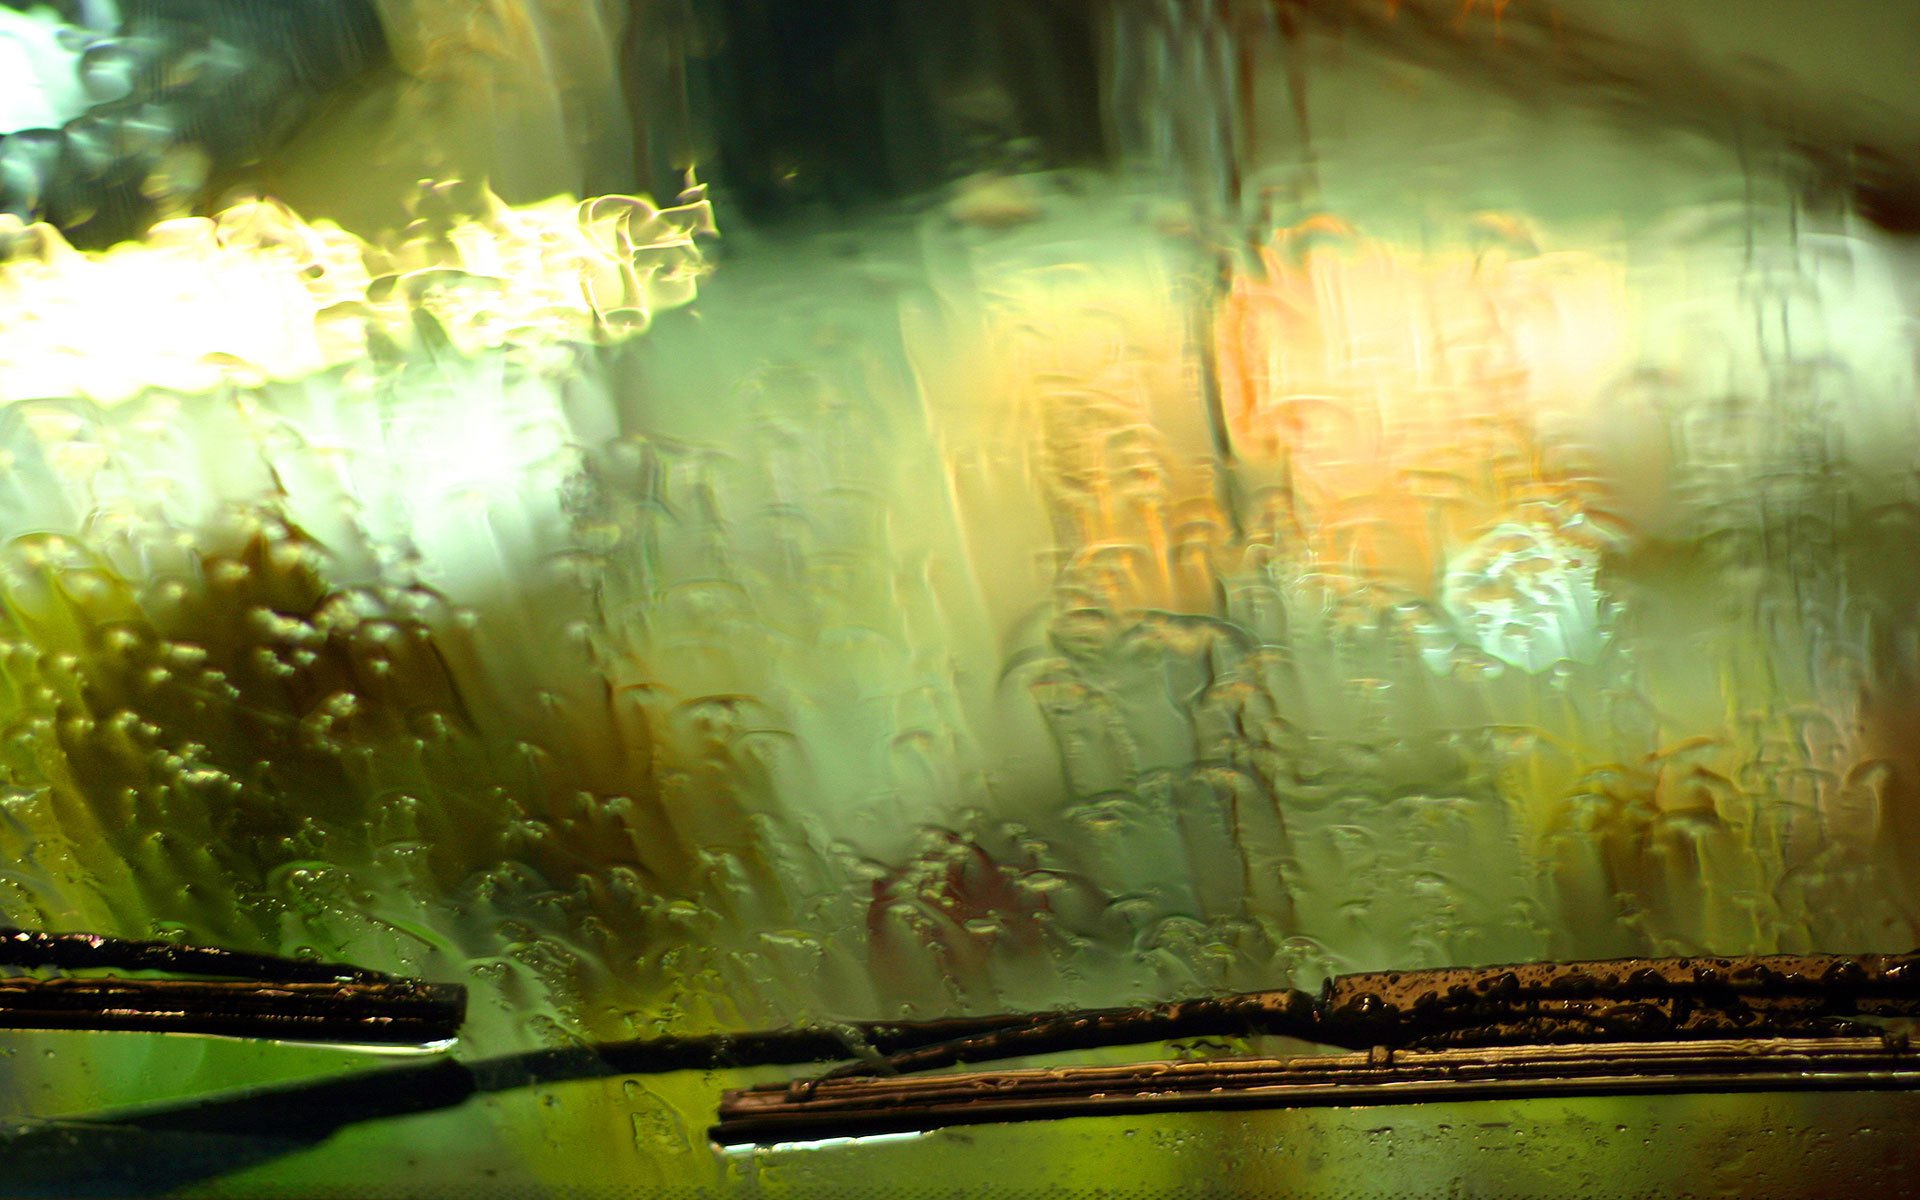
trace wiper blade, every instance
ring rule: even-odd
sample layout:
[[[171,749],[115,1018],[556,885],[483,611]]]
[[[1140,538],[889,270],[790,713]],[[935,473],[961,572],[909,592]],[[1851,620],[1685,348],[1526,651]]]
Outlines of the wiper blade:
[[[1488,1072],[1471,1080],[1474,1086],[1578,1091],[1643,1089],[1651,1077],[1670,1079],[1672,1088],[1720,1087],[1735,1076],[1779,1087],[1780,1072],[1739,1066],[1768,1045],[1802,1056],[1840,1044],[1868,1047],[1894,1064],[1850,1060],[1841,1075],[1875,1074],[1904,1087],[1919,1079],[1902,1037],[1889,1037],[1873,1020],[1920,1017],[1920,952],[1903,955],[1700,957],[1618,960],[1356,974],[1331,978],[1318,996],[1291,989],[1206,998],[1161,1006],[990,1019],[993,1028],[852,1063],[811,1080],[727,1093],[713,1137],[721,1142],[846,1136],[962,1120],[1000,1120],[1015,1115],[1075,1115],[1109,1103],[1186,1107],[1237,1103],[1225,1087],[1209,1084],[1174,1102],[1165,1092],[1164,1063],[1120,1070],[1141,1089],[1133,1102],[1117,1100],[1116,1079],[1056,1072],[980,1074],[918,1082],[871,1079],[961,1064],[1192,1038],[1278,1036],[1369,1052],[1360,1064],[1374,1067],[1397,1052],[1427,1055],[1461,1052]],[[1446,1067],[1440,1076],[1391,1076],[1332,1071],[1302,1095],[1328,1095],[1361,1082],[1409,1100],[1464,1088],[1457,1062],[1429,1057],[1420,1061]],[[1257,1103],[1277,1103],[1287,1089],[1256,1076],[1242,1082]],[[1327,1071],[1330,1058],[1264,1061],[1264,1071]],[[1503,1074],[1543,1052],[1552,1080]],[[1695,1065],[1676,1073],[1668,1047],[1713,1042],[1716,1050],[1690,1049]],[[958,1110],[939,1103],[956,1086],[968,1097]],[[1647,1075],[1649,1053],[1659,1070]]]
[[[452,1040],[464,1019],[466,995],[462,986],[397,977],[346,964],[312,961],[150,941],[135,941],[81,933],[48,933],[0,927],[0,968],[67,971],[97,969],[171,974],[198,978],[91,977],[19,975],[0,978],[0,1028],[175,1033],[349,1044],[428,1045]]]
[[[1881,1038],[1788,1039],[1495,1047],[1358,1053],[1265,1059],[1159,1062],[1122,1066],[988,1071],[929,1076],[821,1080],[808,1086],[772,1086],[727,1092],[709,1137],[721,1146],[814,1143],[986,1123],[1261,1108],[1351,1106],[1628,1094],[1886,1090],[1920,1088],[1920,1053]]]
[[[341,963],[254,954],[224,949],[118,938],[88,933],[55,933],[0,927],[0,967],[25,967],[73,970],[94,968],[289,981],[330,982],[346,981],[369,982],[392,978],[383,973]]]

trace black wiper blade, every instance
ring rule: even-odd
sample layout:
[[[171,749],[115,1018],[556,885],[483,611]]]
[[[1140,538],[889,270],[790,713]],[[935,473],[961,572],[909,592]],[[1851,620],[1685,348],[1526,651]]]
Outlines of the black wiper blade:
[[[0,967],[57,971],[108,970],[162,973],[199,978],[78,977],[22,975],[0,978],[0,1028],[16,1029],[176,1033],[350,1044],[429,1045],[453,1039],[465,1018],[465,988],[398,977],[350,965],[77,933],[48,933],[0,927]]]
[[[155,941],[125,939],[89,933],[57,933],[0,927],[0,966],[75,970],[92,968],[272,980],[320,982],[373,982],[392,978],[382,973],[343,963],[301,959]]]

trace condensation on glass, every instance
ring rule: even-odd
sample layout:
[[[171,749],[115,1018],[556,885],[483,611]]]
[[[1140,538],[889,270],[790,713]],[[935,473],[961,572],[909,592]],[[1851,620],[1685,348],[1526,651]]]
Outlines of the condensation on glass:
[[[1904,951],[1920,941],[1920,589],[1914,192],[1899,190],[1920,135],[1907,69],[1920,45],[1908,0],[1665,5],[1529,0],[972,0],[598,0],[303,2],[281,18],[133,0],[0,11],[0,377],[0,921],[349,960],[474,989],[465,1054],[670,1032],[1142,1002],[1229,989],[1315,985],[1332,972],[1635,954]],[[554,1110],[515,1168],[562,1179],[580,1144],[638,1147],[652,1179],[718,1179],[699,1125],[711,1092],[682,1079]],[[148,1061],[210,1084],[265,1067],[141,1043],[89,1072],[22,1053],[3,1088],[14,1112],[99,1104],[104,1075]],[[234,94],[247,55],[284,65]]]

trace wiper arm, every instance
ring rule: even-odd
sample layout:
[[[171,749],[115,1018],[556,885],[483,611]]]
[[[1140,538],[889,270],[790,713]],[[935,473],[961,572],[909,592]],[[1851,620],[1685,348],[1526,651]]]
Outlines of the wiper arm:
[[[352,1044],[428,1045],[453,1039],[465,1017],[465,988],[396,977],[354,966],[78,933],[48,933],[0,927],[0,968],[65,971],[98,969],[172,974],[191,978],[90,977],[21,975],[0,978],[0,1028],[177,1033]]]
[[[1331,978],[1318,996],[1287,988],[1133,1008],[979,1019],[981,1031],[880,1056],[834,1070],[826,1078],[905,1073],[961,1064],[1189,1038],[1279,1036],[1348,1049],[1469,1047],[1733,1038],[1876,1036],[1879,1030],[1858,1017],[1920,1017],[1920,951],[1903,955],[1698,957],[1617,960],[1353,974]]]

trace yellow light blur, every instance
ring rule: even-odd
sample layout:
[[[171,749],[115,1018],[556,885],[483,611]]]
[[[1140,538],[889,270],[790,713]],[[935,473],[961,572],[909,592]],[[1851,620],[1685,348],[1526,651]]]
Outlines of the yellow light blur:
[[[114,405],[150,389],[196,394],[230,381],[299,378],[366,359],[385,345],[410,347],[423,336],[421,313],[463,354],[504,346],[531,348],[622,337],[645,329],[655,312],[690,302],[704,267],[695,237],[715,232],[711,205],[697,185],[666,209],[640,197],[561,198],[510,208],[483,188],[443,182],[423,186],[414,221],[391,245],[371,244],[329,222],[310,223],[272,199],[240,203],[214,216],[162,221],[143,239],[93,254],[75,251],[53,227],[0,215],[0,305],[10,316],[0,333],[0,401],[70,396]]]

